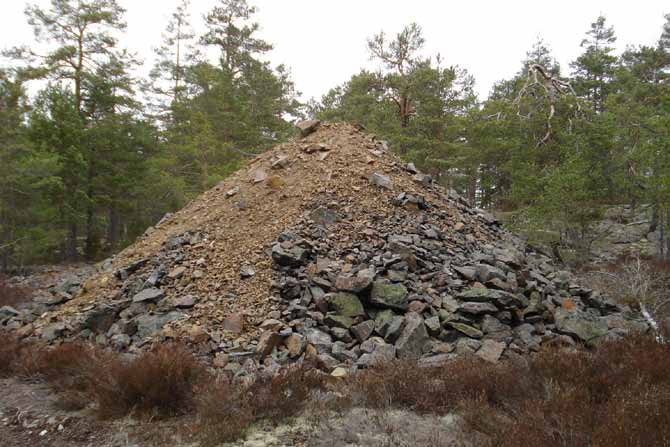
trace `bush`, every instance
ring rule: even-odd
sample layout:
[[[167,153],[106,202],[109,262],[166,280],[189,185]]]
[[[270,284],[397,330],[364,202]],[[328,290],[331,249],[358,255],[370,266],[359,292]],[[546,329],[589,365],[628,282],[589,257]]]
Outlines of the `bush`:
[[[6,331],[0,331],[0,377],[7,377],[17,374],[22,357],[22,351],[24,346],[16,336]]]
[[[13,286],[9,284],[6,277],[0,274],[0,307],[5,306],[10,306],[14,307],[30,300],[32,295],[31,289]]]
[[[101,359],[88,368],[87,380],[90,393],[97,404],[99,413],[106,417],[118,417],[130,414],[172,416],[188,413],[194,406],[194,389],[197,383],[205,378],[205,369],[186,348],[177,345],[169,344],[159,346],[129,361],[124,360],[117,355]]]

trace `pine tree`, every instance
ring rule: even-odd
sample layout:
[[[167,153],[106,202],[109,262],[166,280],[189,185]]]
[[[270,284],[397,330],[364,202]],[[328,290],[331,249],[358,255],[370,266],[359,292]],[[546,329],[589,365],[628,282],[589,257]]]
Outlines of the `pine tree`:
[[[254,36],[261,27],[257,22],[249,22],[251,18],[257,11],[255,7],[249,5],[246,0],[219,0],[218,4],[205,17],[207,29],[206,34],[201,38],[201,42],[206,45],[212,45],[218,47],[221,52],[220,63],[222,68],[232,73],[233,77],[237,76],[246,64],[250,63],[257,55],[265,53],[272,49],[272,45]]]
[[[163,36],[163,41],[160,47],[156,48],[155,52],[157,60],[150,74],[151,80],[151,93],[159,98],[159,112],[164,113],[168,110],[171,102],[177,102],[182,94],[184,94],[186,73],[188,67],[194,64],[200,57],[199,52],[195,45],[196,34],[191,25],[189,12],[190,0],[182,0],[171,16]]]
[[[585,50],[571,65],[574,71],[575,87],[578,93],[590,102],[593,110],[597,113],[603,112],[605,102],[609,93],[617,59],[615,55],[612,54],[614,50],[613,45],[616,40],[613,28],[606,26],[606,18],[601,15],[591,25],[591,29],[586,32],[587,37],[583,39],[580,46]]]

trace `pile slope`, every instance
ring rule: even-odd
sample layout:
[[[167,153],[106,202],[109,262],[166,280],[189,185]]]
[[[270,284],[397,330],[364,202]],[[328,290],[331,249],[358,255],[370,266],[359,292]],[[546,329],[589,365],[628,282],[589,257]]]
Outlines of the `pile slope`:
[[[473,353],[489,361],[537,350],[542,343],[587,344],[648,328],[632,311],[573,283],[570,273],[558,270],[548,257],[527,250],[519,239],[503,230],[489,213],[471,207],[455,193],[446,190],[390,153],[385,143],[349,124],[312,124],[307,136],[280,145],[254,159],[243,169],[147,231],[141,239],[105,264],[102,271],[84,284],[79,295],[19,329],[24,335],[36,335],[51,340],[85,338],[131,352],[167,338],[187,341],[217,365],[235,371],[248,358],[275,365],[307,358],[317,359],[324,368],[363,367],[388,358],[422,358],[424,362],[438,362],[458,354]],[[4,323],[20,327],[22,315],[15,315]]]

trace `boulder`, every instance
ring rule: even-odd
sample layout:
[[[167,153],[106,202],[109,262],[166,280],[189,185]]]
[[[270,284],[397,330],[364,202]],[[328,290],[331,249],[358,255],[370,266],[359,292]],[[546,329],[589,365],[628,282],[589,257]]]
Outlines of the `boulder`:
[[[330,335],[322,331],[315,328],[306,329],[304,335],[308,343],[314,346],[318,353],[323,353],[330,352],[333,343]]]
[[[164,314],[142,314],[135,318],[135,321],[137,325],[137,336],[141,339],[151,336],[163,328],[167,324],[173,322],[182,320],[187,318],[187,315],[177,311]]]
[[[362,292],[366,290],[371,286],[374,274],[363,274],[355,276],[348,276],[342,275],[338,276],[335,282],[335,287],[339,290],[344,292],[348,292],[357,294]]]
[[[488,362],[495,363],[499,360],[505,349],[507,345],[503,342],[499,342],[494,340],[487,339],[483,341],[481,347],[477,350],[476,355],[484,360]]]
[[[425,327],[423,318],[419,314],[409,312],[405,318],[405,323],[401,335],[395,343],[397,354],[400,359],[419,359],[423,354],[424,347],[429,340],[429,337]]]
[[[316,131],[321,125],[321,120],[305,120],[297,123],[295,125],[299,130],[302,137],[305,137]]]
[[[281,266],[299,266],[305,263],[309,255],[306,250],[298,246],[293,246],[287,249],[286,249],[280,244],[275,244],[272,248],[272,258],[274,262]]]
[[[408,289],[402,284],[392,284],[380,281],[374,281],[370,295],[370,303],[376,306],[403,311],[407,308],[407,304]]]
[[[576,309],[568,310],[561,307],[556,309],[554,317],[557,331],[564,334],[569,335],[588,344],[593,344],[598,339],[606,335],[608,331],[608,324],[606,320],[585,312]]]
[[[358,341],[361,343],[368,339],[372,334],[375,328],[375,322],[371,319],[357,325],[351,327],[351,331]]]
[[[333,312],[338,315],[352,318],[365,315],[365,311],[363,305],[358,297],[352,293],[340,292],[330,297],[329,302],[329,309]]]

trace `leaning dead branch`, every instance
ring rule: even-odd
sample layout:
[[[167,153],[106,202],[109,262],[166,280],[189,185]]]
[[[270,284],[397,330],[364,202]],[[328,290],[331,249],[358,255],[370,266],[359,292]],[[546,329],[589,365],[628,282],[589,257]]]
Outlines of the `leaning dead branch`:
[[[514,101],[518,116],[524,118],[529,119],[534,111],[530,111],[525,115],[521,113],[521,102],[523,98],[530,96],[537,97],[535,92],[539,90],[542,94],[549,102],[549,111],[546,120],[546,131],[543,137],[538,141],[537,146],[545,145],[551,138],[553,130],[552,122],[556,112],[556,103],[557,99],[563,96],[569,95],[577,97],[576,93],[570,82],[562,80],[557,77],[550,74],[545,68],[538,64],[531,64],[528,70],[525,82]],[[581,107],[578,100],[576,104],[575,116],[581,112]],[[570,131],[572,126],[572,120],[569,119]]]

